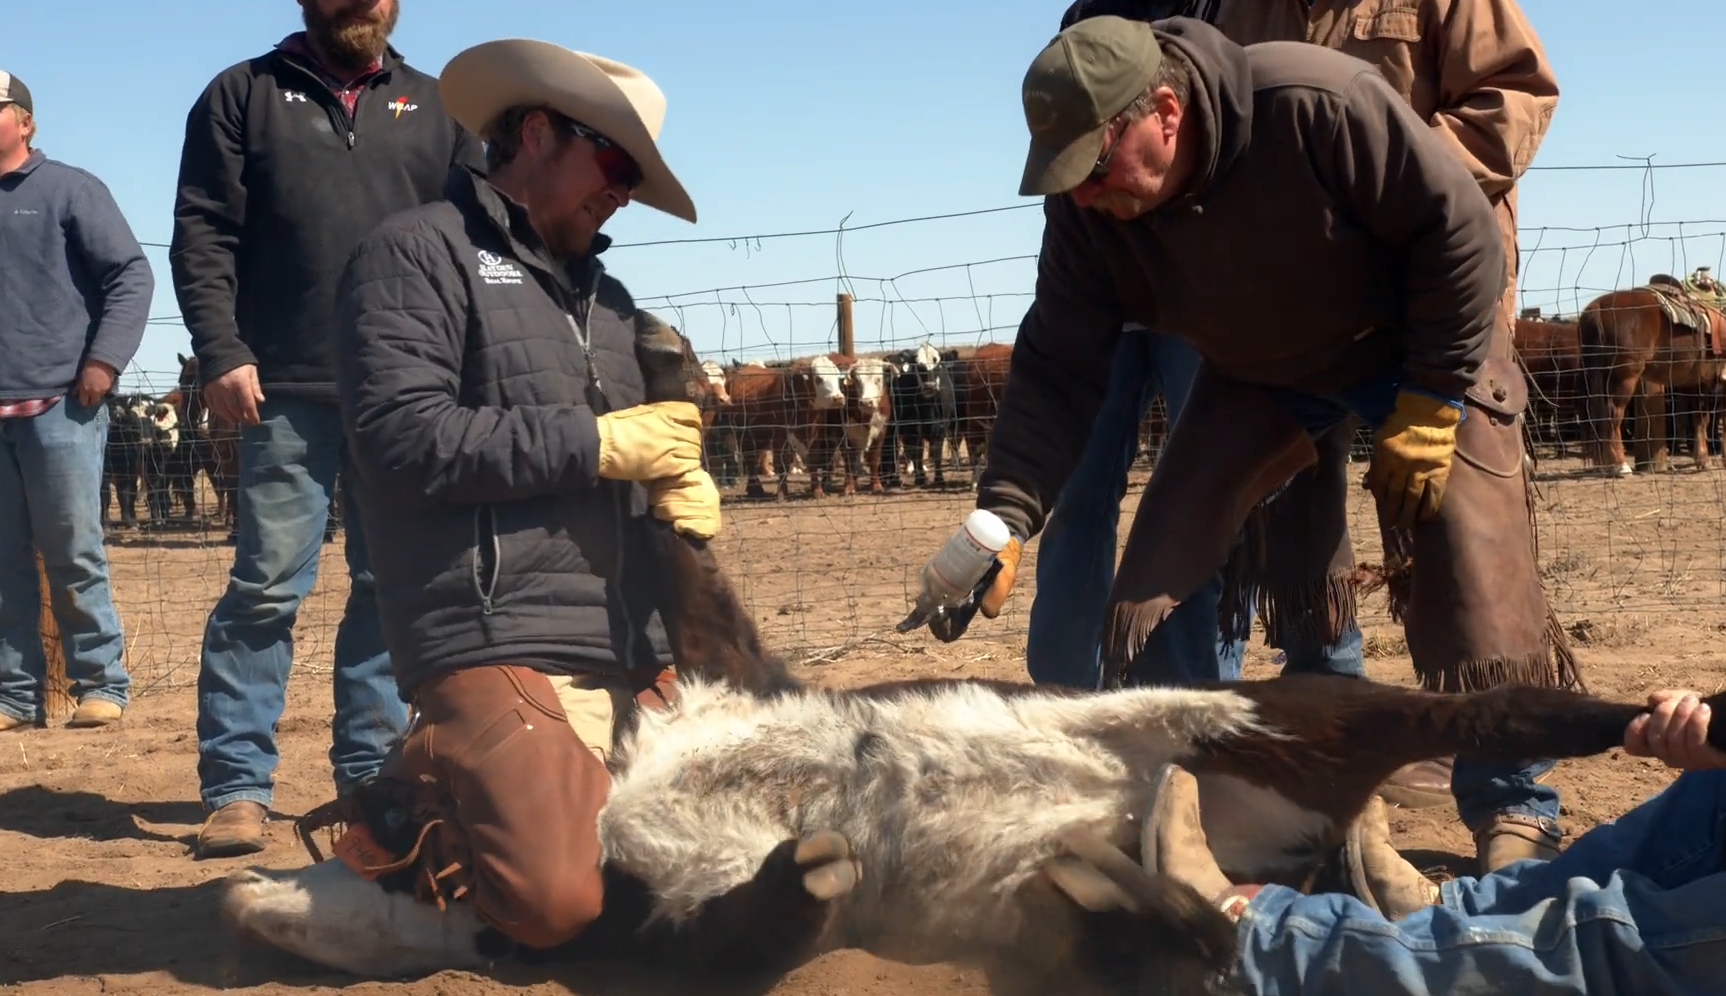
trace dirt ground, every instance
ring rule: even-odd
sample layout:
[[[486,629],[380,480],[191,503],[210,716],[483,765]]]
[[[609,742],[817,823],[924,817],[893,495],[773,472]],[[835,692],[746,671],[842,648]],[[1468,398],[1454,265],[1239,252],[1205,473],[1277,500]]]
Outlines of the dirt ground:
[[[258,993],[343,991],[408,996],[505,992],[606,994],[692,991],[676,980],[617,969],[513,971],[495,978],[453,973],[401,984],[359,983],[233,939],[214,914],[219,878],[249,863],[288,867],[307,862],[289,820],[326,799],[332,788],[327,760],[330,648],[346,585],[340,540],[324,548],[318,587],[303,608],[288,706],[279,728],[281,757],[269,850],[252,857],[202,862],[188,856],[198,822],[194,677],[203,616],[223,588],[231,551],[216,531],[140,535],[116,530],[111,545],[116,596],[125,620],[138,698],[120,727],[92,732],[53,728],[0,735],[0,989],[39,996],[136,991],[172,996],[232,989]],[[971,506],[968,492],[923,493],[729,505],[722,554],[770,642],[792,654],[804,676],[833,686],[926,673],[1023,678],[1022,638],[1034,571],[1035,544],[1010,611],[952,645],[891,632],[906,610],[918,568]],[[1561,619],[1573,632],[1592,692],[1633,701],[1659,686],[1684,685],[1712,692],[1726,684],[1722,654],[1722,474],[1679,473],[1626,480],[1587,479],[1563,465],[1542,468],[1540,502],[1542,560]],[[1625,811],[1671,779],[1663,766],[1614,753],[1560,764],[1556,776],[1572,836]],[[786,995],[983,992],[979,977],[944,967],[912,969],[842,952],[807,966],[774,990]],[[1473,851],[1451,808],[1392,815],[1398,843],[1423,867],[1460,872]],[[1413,681],[1400,632],[1386,620],[1381,595],[1363,604],[1372,677],[1389,683]],[[1274,674],[1272,653],[1257,643],[1250,648],[1248,678]],[[1377,561],[1377,535],[1356,526],[1358,558]]]

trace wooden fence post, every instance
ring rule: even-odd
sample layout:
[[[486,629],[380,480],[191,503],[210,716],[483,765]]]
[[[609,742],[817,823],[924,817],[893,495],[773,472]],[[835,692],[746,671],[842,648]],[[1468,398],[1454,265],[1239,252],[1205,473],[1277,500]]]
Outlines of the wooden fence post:
[[[838,313],[838,352],[847,356],[855,356],[854,335],[853,296],[848,293],[837,294]]]
[[[42,557],[39,552],[36,556],[41,604],[39,619],[40,640],[47,662],[46,679],[43,691],[45,712],[50,723],[68,718],[77,706],[70,693],[60,632],[53,612],[50,594],[51,589]]]

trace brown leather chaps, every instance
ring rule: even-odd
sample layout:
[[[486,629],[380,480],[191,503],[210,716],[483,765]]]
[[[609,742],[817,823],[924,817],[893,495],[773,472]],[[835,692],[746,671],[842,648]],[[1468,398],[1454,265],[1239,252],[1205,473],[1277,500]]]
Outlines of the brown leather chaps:
[[[1352,416],[1316,438],[1317,463],[1293,476],[1282,490],[1253,510],[1225,567],[1218,626],[1225,639],[1249,640],[1255,615],[1263,623],[1267,647],[1314,650],[1335,644],[1357,617],[1357,574],[1347,516],[1351,485],[1349,454],[1360,420]]]
[[[1109,598],[1102,647],[1105,687],[1119,687],[1129,662],[1139,654],[1152,629],[1222,567],[1252,509],[1296,473],[1316,461],[1312,439],[1271,390],[1220,377],[1208,363],[1201,363],[1183,410],[1171,428],[1135,514]]]
[[[448,810],[441,843],[449,861],[460,864],[468,899],[481,919],[512,939],[529,947],[550,947],[571,939],[600,914],[603,895],[597,817],[609,790],[609,775],[601,761],[576,734],[547,676],[528,667],[503,665],[466,668],[431,678],[417,691],[418,720],[386,764],[385,775],[442,788]]]
[[[1482,688],[1510,682],[1577,687],[1580,681],[1539,583],[1520,418],[1527,387],[1505,341],[1496,342],[1476,387],[1469,392],[1444,502],[1436,518],[1407,533],[1384,528],[1393,617],[1403,622],[1414,666],[1424,686],[1439,690]],[[1300,474],[1318,460],[1314,444],[1269,389],[1227,380],[1202,365],[1188,404],[1170,434],[1137,510],[1110,598],[1103,648],[1106,686],[1117,687],[1151,630],[1222,567],[1254,508],[1292,477],[1312,496],[1305,509],[1292,505],[1262,519],[1282,532],[1309,529],[1294,513],[1308,512],[1321,529],[1307,537],[1305,570],[1322,563],[1334,575],[1340,566],[1334,553],[1347,538],[1334,524],[1345,503],[1347,429],[1322,439],[1335,462],[1321,473]],[[1322,635],[1337,628],[1340,616],[1327,613],[1321,630],[1311,613],[1290,621]]]

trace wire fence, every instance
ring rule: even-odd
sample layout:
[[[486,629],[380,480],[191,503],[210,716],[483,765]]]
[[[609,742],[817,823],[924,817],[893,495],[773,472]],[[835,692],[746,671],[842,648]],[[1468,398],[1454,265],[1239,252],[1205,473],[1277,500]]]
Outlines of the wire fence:
[[[974,478],[1005,373],[1005,356],[1032,293],[1035,255],[1007,255],[874,277],[841,272],[810,279],[639,296],[636,301],[690,336],[715,383],[706,448],[727,507],[719,551],[770,644],[799,660],[818,662],[861,650],[961,654],[971,645],[1010,655],[1020,650],[1036,585],[1036,543],[1030,544],[1009,609],[997,620],[978,620],[964,645],[936,646],[926,634],[896,635],[892,627],[908,611],[921,566],[972,507]],[[1701,335],[1686,311],[1708,296],[1680,286],[1647,289],[1664,274],[1678,284],[1719,271],[1726,260],[1726,220],[1523,231],[1518,295],[1526,313],[1516,335],[1532,398],[1525,429],[1536,462],[1538,538],[1549,597],[1580,643],[1609,647],[1666,614],[1712,629],[1726,628],[1726,474],[1720,473],[1721,325]],[[186,406],[181,370],[127,370],[114,405],[105,503],[112,579],[127,638],[128,662],[141,693],[194,681],[206,616],[226,587],[235,555],[228,504],[235,440],[213,435]],[[296,617],[293,654],[298,668],[327,671],[346,594],[345,533],[332,521],[317,559],[319,577]],[[1160,403],[1147,421],[1116,538],[1121,543],[1163,434]],[[1577,316],[1604,294],[1639,289],[1642,299],[1614,302],[1607,315],[1617,350],[1586,340]],[[1361,489],[1349,501],[1356,560],[1374,564],[1381,555],[1367,494]],[[1666,350],[1628,394],[1623,389],[1634,330],[1649,329]],[[1597,446],[1613,416],[1612,390],[1625,402],[1623,457]],[[1362,599],[1363,626],[1394,634],[1377,595]],[[866,402],[877,393],[883,415],[870,427]],[[819,358],[839,352],[844,339],[848,350],[829,371]],[[1356,477],[1365,473],[1366,441],[1362,436]],[[819,490],[810,470],[829,470]]]

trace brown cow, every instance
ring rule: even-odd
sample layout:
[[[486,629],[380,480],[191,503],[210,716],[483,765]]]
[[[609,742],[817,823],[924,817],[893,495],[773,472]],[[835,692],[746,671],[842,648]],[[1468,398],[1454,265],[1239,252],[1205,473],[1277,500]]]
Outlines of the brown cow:
[[[1009,344],[988,343],[979,347],[970,357],[944,356],[952,368],[958,417],[958,439],[953,443],[956,451],[958,441],[963,441],[968,453],[972,487],[976,486],[986,454],[987,442],[1006,385],[1013,347]]]
[[[821,436],[829,419],[837,433],[843,434],[842,410],[845,400],[842,370],[830,356],[819,356],[774,367],[756,363],[741,364],[728,371],[725,387],[731,402],[723,407],[715,422],[735,432],[746,471],[746,495],[753,498],[767,497],[760,479],[765,470],[764,457],[771,453],[776,465],[778,482],[775,498],[783,499],[788,494],[788,444],[808,449],[812,435]],[[812,493],[820,494],[819,475],[811,469]]]
[[[734,366],[726,371],[725,386],[729,401],[716,415],[715,427],[735,433],[746,480],[745,494],[754,499],[768,496],[761,482],[766,454],[773,454],[779,469],[777,498],[785,497],[787,485],[782,458],[795,417],[796,403],[789,381],[800,374],[786,367],[770,367],[752,361]]]
[[[1529,422],[1536,441],[1550,442],[1562,458],[1568,440],[1584,438],[1587,410],[1577,323],[1573,321],[1549,320],[1531,316],[1518,318],[1515,323],[1514,346],[1529,382]]]

